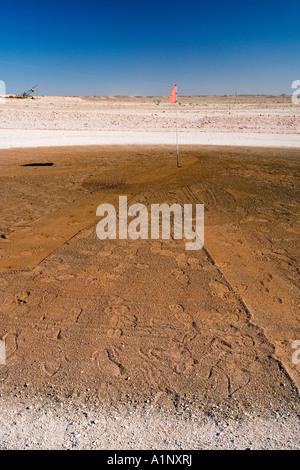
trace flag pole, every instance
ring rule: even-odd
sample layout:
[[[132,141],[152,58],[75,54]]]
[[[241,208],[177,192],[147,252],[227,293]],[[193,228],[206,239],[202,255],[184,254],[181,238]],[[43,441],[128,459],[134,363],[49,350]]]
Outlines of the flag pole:
[[[176,139],[177,157],[177,168],[180,168],[179,159],[179,153],[178,134],[178,102],[177,85],[175,84],[169,96],[169,100],[171,104],[175,104],[176,108]]]
[[[179,162],[179,153],[178,136],[178,101],[177,84],[176,87],[176,138],[177,156],[177,168],[179,168],[180,167]]]

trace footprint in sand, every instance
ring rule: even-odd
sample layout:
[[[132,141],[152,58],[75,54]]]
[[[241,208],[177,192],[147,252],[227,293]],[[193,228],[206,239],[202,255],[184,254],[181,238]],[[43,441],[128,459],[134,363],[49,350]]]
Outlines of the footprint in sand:
[[[113,338],[120,338],[123,334],[123,330],[120,328],[113,328],[107,331],[107,333],[108,337]]]
[[[240,370],[235,368],[234,365],[230,365],[225,363],[222,363],[215,366],[213,366],[210,372],[209,377],[207,382],[209,389],[215,393],[217,393],[226,398],[230,397],[238,391],[246,386],[250,383],[251,379],[250,373],[245,370]]]
[[[243,388],[250,383],[251,379],[251,375],[250,374],[247,370],[236,370],[233,368],[228,376],[229,383],[228,392],[229,396],[231,396],[241,389]]]
[[[202,309],[196,313],[195,318],[195,322],[196,320],[198,326],[202,328],[206,328],[219,330],[223,332],[236,331],[236,328],[233,326],[238,322],[239,318],[238,313],[225,310],[224,311],[220,311],[216,309]]]
[[[222,282],[216,279],[211,281],[210,280],[209,284],[213,291],[213,295],[215,295],[222,299],[233,300],[235,298],[234,294],[227,285]]]
[[[189,266],[194,270],[203,269],[203,265],[202,264],[199,260],[199,259],[192,257],[188,257],[187,261]]]
[[[216,337],[212,340],[211,344],[212,348],[218,351],[224,358],[227,354],[237,367],[238,364],[241,368],[248,367],[257,359],[257,355],[254,346],[254,342],[250,336],[243,336],[242,342],[237,338],[230,338],[226,341],[221,338]]]
[[[118,351],[115,349],[108,350],[107,348],[103,350],[97,350],[92,354],[91,359],[101,370],[104,373],[110,376],[117,377],[121,377],[125,378],[126,374],[125,368],[121,363],[118,356]]]
[[[126,315],[129,311],[129,309],[126,305],[118,304],[119,305],[114,305],[106,307],[104,311],[105,314],[113,316],[113,315],[120,316]]]
[[[114,328],[118,327],[122,329],[123,328],[136,328],[138,320],[136,316],[130,313],[130,309],[125,305],[117,305],[108,307],[104,311],[104,313],[110,316],[109,324]]]
[[[187,349],[183,348],[184,349],[179,350],[176,352],[176,356],[174,357],[175,361],[174,372],[178,374],[190,374],[194,372],[197,361],[193,358],[191,354]]]
[[[182,374],[191,373],[194,369],[195,362],[191,355],[189,351],[178,344],[177,343],[174,347],[166,349],[157,347],[151,347],[144,350],[139,348],[139,353],[142,358],[148,362],[152,363],[153,367],[159,367],[163,362],[167,365],[177,374]]]
[[[47,339],[50,339],[56,341],[61,339],[61,330],[60,328],[52,327],[47,327],[44,334]]]
[[[194,257],[190,257],[183,253],[184,254],[177,255],[175,259],[176,259],[177,266],[183,270],[189,267],[190,268],[193,270],[203,269],[203,265],[201,263],[198,259]]]
[[[189,266],[188,259],[187,255],[183,253],[179,255],[177,255],[175,259],[178,267],[182,269],[184,269],[188,267]]]
[[[5,344],[6,350],[6,360],[8,360],[15,354],[18,349],[18,344],[17,339],[18,341],[18,335],[17,333],[9,332],[2,336],[2,340]]]
[[[185,311],[184,307],[180,304],[175,304],[173,305],[169,305],[170,310],[177,320],[186,326],[190,328],[195,326],[195,324],[193,318],[186,312]]]
[[[44,374],[50,377],[52,377],[56,375],[58,373],[62,366],[60,362],[58,361],[47,361],[41,364],[41,369]]]
[[[172,270],[172,274],[173,274],[175,278],[181,285],[186,286],[190,283],[190,279],[188,275],[183,271],[179,269],[174,269],[176,270]]]

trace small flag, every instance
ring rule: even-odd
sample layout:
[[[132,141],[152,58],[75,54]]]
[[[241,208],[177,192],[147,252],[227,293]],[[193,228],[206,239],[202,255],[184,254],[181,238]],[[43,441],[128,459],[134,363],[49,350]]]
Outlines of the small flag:
[[[177,85],[174,85],[173,89],[170,95],[169,94],[169,99],[170,103],[176,103],[177,99]]]

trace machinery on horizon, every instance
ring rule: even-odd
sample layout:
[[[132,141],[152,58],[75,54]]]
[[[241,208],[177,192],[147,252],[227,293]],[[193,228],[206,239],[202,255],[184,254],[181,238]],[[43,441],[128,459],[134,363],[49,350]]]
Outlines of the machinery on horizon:
[[[16,98],[19,98],[23,99],[30,98],[34,99],[33,94],[34,92],[35,94],[36,88],[39,86],[37,85],[36,85],[30,89],[29,90],[22,93],[23,94],[16,95]]]

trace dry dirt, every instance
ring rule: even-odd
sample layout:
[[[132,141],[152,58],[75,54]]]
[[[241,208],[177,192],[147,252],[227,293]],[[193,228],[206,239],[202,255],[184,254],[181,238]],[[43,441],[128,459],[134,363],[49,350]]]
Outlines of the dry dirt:
[[[174,147],[107,147],[103,146],[1,150],[0,220],[0,336],[7,345],[7,364],[0,366],[1,404],[0,447],[5,448],[146,448],[299,448],[299,402],[300,368],[292,363],[292,343],[299,338],[299,166],[300,150],[223,147],[185,147],[181,149],[181,168],[177,170]],[[97,206],[105,201],[117,204],[119,195],[127,195],[131,203],[203,203],[205,207],[205,248],[199,251],[186,252],[184,241],[98,240],[95,230]],[[52,166],[23,166],[33,163],[52,163]]]

